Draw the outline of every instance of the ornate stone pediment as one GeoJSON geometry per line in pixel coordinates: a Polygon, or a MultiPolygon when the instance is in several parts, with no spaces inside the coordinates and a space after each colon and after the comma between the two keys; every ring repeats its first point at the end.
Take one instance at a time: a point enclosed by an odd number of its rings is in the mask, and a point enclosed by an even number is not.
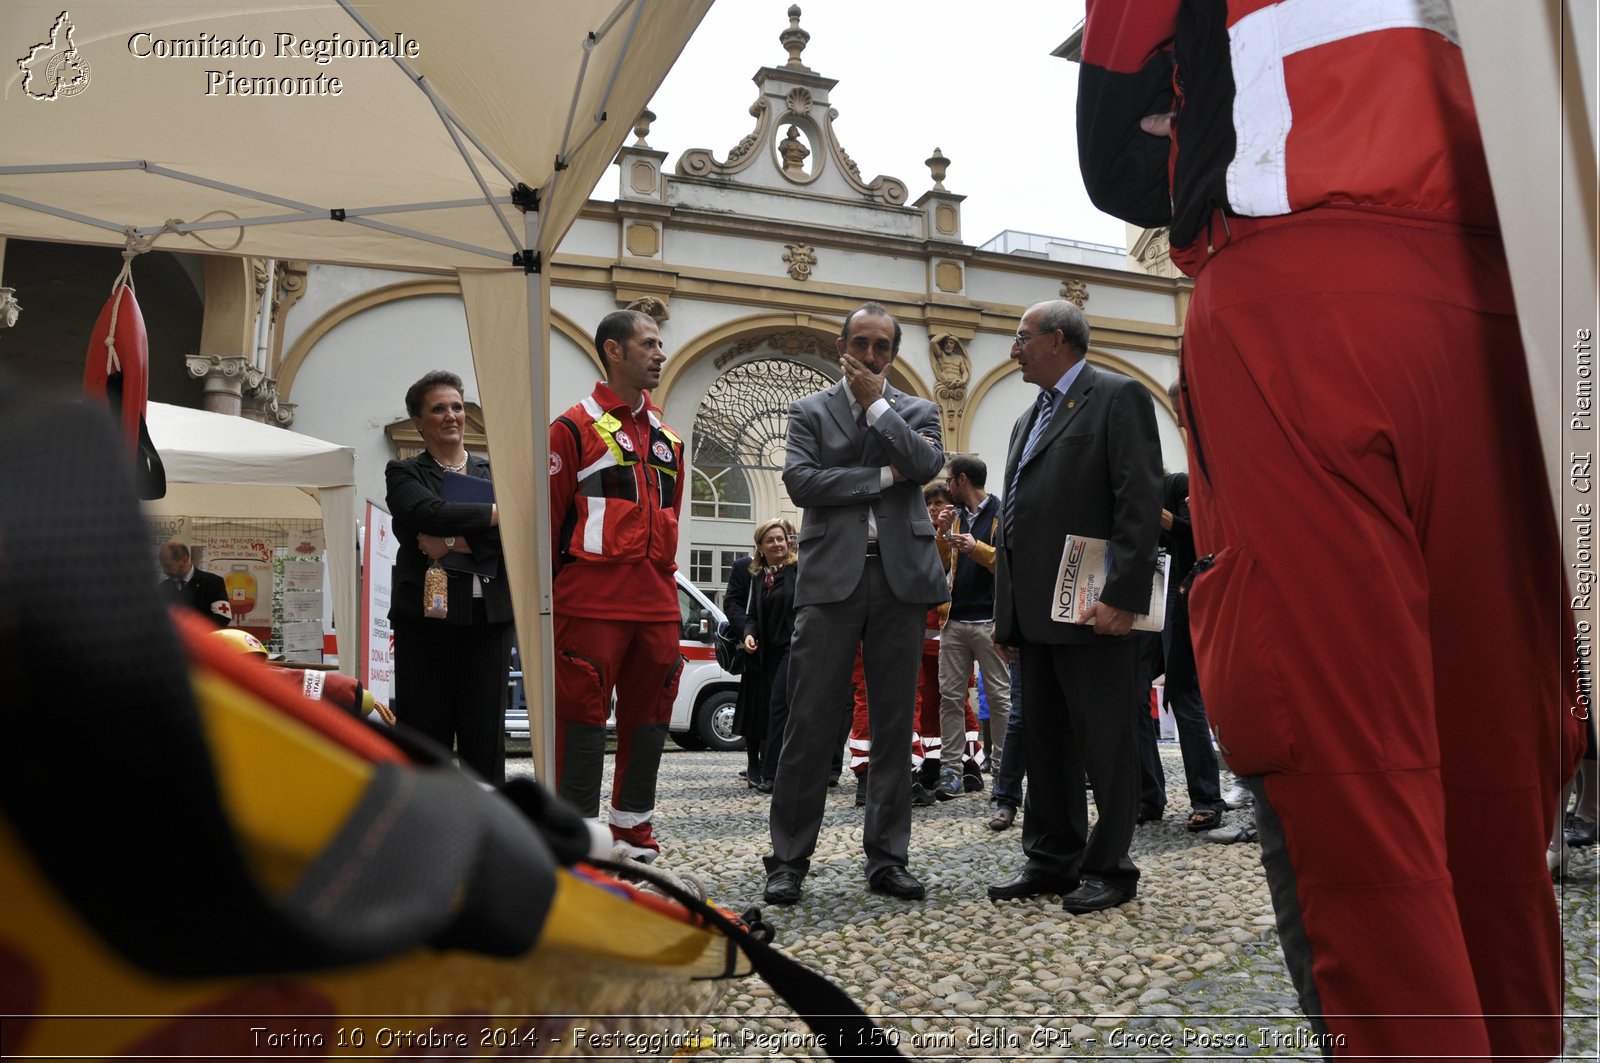
{"type": "Polygon", "coordinates": [[[833,124],[839,113],[829,103],[828,93],[838,82],[818,75],[799,60],[810,35],[799,27],[800,8],[792,5],[789,9],[790,26],[779,36],[790,58],[782,67],[763,67],[755,77],[761,93],[748,110],[757,125],[718,162],[709,149],[696,148],[682,154],[676,168],[677,175],[695,177],[739,177],[741,183],[790,190],[801,185],[818,194],[841,198],[855,197],[890,206],[906,205],[908,194],[904,181],[879,175],[868,182],[836,137],[833,124]]]}

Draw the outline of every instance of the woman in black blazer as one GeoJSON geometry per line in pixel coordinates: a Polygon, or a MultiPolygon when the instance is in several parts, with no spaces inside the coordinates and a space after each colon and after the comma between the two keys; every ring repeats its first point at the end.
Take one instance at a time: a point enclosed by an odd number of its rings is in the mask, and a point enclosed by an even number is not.
{"type": "Polygon", "coordinates": [[[750,609],[753,604],[750,567],[752,559],[751,555],[741,555],[732,561],[724,594],[722,607],[727,619],[728,630],[740,644],[740,652],[747,658],[741,676],[733,724],[734,733],[744,738],[747,757],[747,767],[744,775],[748,789],[757,789],[762,781],[762,743],[766,736],[767,722],[764,707],[767,699],[765,679],[759,673],[756,661],[743,648],[743,640],[747,630],[750,609]],[[764,710],[758,714],[750,711],[751,701],[758,699],[764,710]]]}
{"type": "Polygon", "coordinates": [[[760,754],[761,776],[756,788],[763,793],[772,793],[788,717],[787,681],[790,645],[793,630],[795,557],[785,520],[773,519],[758,525],[755,535],[756,552],[749,566],[751,606],[746,621],[745,651],[753,656],[746,668],[756,671],[758,680],[741,688],[741,704],[747,716],[765,723],[764,740],[760,754]]]}
{"type": "Polygon", "coordinates": [[[446,501],[441,494],[447,471],[489,481],[490,463],[465,451],[465,411],[460,377],[437,370],[422,377],[406,393],[406,408],[423,438],[424,450],[412,458],[390,462],[386,468],[387,500],[397,544],[389,616],[394,638],[395,687],[392,708],[399,721],[458,753],[460,762],[493,784],[504,781],[503,701],[506,695],[514,620],[499,539],[497,506],[491,502],[446,501]],[[445,568],[449,599],[444,617],[427,617],[424,600],[426,572],[436,559],[445,568]]]}

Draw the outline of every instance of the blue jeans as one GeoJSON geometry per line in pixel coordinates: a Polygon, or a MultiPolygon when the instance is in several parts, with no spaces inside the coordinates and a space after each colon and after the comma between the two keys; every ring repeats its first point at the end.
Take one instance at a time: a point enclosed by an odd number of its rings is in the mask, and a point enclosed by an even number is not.
{"type": "Polygon", "coordinates": [[[1022,700],[1019,671],[1016,661],[1009,665],[1011,700],[1000,761],[993,778],[993,801],[1019,810],[1022,804],[1025,751],[1022,739],[1022,700]]]}
{"type": "Polygon", "coordinates": [[[1174,689],[1174,677],[1169,671],[1166,702],[1173,715],[1178,733],[1191,809],[1196,811],[1210,809],[1221,811],[1225,809],[1220,790],[1218,760],[1212,741],[1198,683],[1181,681],[1174,689]]]}

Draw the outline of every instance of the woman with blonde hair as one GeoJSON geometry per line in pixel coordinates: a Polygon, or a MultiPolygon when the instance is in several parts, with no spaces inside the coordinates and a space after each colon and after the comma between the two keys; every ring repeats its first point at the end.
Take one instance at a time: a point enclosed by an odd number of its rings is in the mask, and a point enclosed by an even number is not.
{"type": "Polygon", "coordinates": [[[746,679],[741,685],[735,728],[747,741],[749,779],[761,793],[771,793],[788,715],[787,688],[788,660],[793,624],[793,597],[796,556],[789,539],[788,522],[778,517],[761,522],[754,532],[755,551],[750,562],[750,603],[744,637],[744,650],[750,657],[746,666],[746,679]]]}

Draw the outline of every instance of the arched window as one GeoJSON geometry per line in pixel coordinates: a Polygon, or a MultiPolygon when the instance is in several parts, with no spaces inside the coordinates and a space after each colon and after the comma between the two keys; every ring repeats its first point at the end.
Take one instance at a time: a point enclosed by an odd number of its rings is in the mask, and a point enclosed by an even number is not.
{"type": "Polygon", "coordinates": [[[700,403],[695,417],[691,489],[691,515],[703,518],[752,519],[750,472],[778,473],[783,467],[789,406],[795,399],[829,386],[833,380],[815,368],[789,358],[766,358],[738,364],[717,378],[700,403]]]}

